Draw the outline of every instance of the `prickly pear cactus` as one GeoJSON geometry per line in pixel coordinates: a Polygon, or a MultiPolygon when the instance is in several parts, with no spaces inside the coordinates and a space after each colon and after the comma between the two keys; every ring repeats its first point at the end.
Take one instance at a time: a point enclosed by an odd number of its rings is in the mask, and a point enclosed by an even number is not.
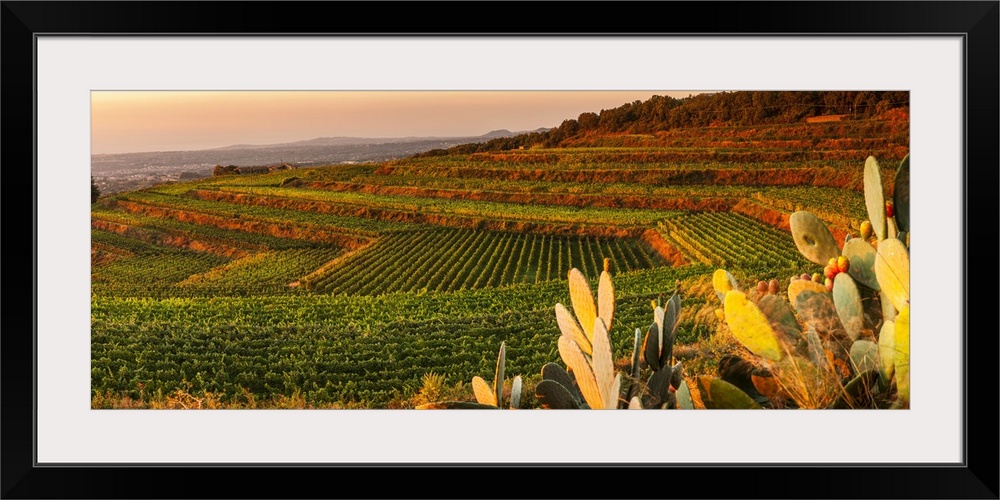
{"type": "MultiPolygon", "coordinates": [[[[417,409],[497,409],[503,407],[503,396],[504,374],[506,362],[506,342],[502,342],[500,348],[492,385],[481,377],[475,375],[472,379],[472,389],[477,402],[455,401],[443,401],[423,404],[415,407],[417,409]]],[[[512,382],[511,397],[509,403],[510,410],[519,408],[522,389],[521,376],[516,376],[512,382]]]]}
{"type": "Polygon", "coordinates": [[[723,317],[734,338],[761,359],[756,361],[762,374],[757,379],[764,391],[749,389],[752,393],[785,394],[801,407],[906,407],[909,401],[909,159],[908,155],[897,169],[891,203],[887,204],[879,166],[875,157],[869,157],[864,164],[865,202],[869,219],[861,224],[861,237],[846,239],[842,250],[838,248],[827,226],[811,213],[799,211],[791,215],[789,224],[796,246],[807,259],[825,267],[826,285],[807,279],[792,279],[787,290],[788,302],[776,295],[766,295],[755,303],[742,293],[728,271],[720,269],[713,276],[713,285],[725,308],[723,317]]]}

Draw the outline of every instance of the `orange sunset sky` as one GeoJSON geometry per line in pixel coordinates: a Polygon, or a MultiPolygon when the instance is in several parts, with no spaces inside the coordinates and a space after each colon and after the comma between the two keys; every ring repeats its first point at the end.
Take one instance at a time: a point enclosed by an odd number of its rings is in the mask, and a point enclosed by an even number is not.
{"type": "Polygon", "coordinates": [[[578,117],[582,112],[598,112],[637,100],[645,100],[654,95],[667,95],[677,98],[699,93],[695,91],[92,91],[91,96],[92,154],[156,151],[196,150],[242,144],[271,144],[338,136],[385,138],[415,136],[478,136],[497,129],[520,131],[557,126],[565,119],[578,117]]]}

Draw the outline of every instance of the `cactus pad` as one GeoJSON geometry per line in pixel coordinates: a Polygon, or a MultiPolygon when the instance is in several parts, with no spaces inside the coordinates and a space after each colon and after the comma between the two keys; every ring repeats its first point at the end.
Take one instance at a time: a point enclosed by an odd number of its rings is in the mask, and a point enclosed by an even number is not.
{"type": "Polygon", "coordinates": [[[835,258],[841,254],[834,238],[825,224],[811,212],[797,211],[790,216],[789,223],[793,239],[800,253],[812,262],[821,265],[826,265],[830,258],[835,258]]]}
{"type": "Polygon", "coordinates": [[[510,405],[510,409],[518,409],[520,405],[520,400],[522,392],[522,379],[520,374],[513,379],[512,385],[510,405]]]}
{"type": "Polygon", "coordinates": [[[901,310],[895,322],[894,368],[895,372],[896,384],[899,397],[906,401],[910,400],[909,362],[910,363],[909,347],[910,337],[910,311],[908,305],[901,310]]]}
{"type": "Polygon", "coordinates": [[[868,371],[878,371],[880,363],[879,359],[878,344],[865,340],[858,340],[853,343],[850,352],[851,359],[854,372],[859,374],[868,371]]]}
{"type": "Polygon", "coordinates": [[[869,156],[865,162],[864,171],[864,189],[866,208],[874,231],[879,241],[885,239],[887,231],[886,226],[886,207],[883,186],[879,164],[874,157],[869,156]]]}
{"type": "Polygon", "coordinates": [[[834,280],[834,286],[832,295],[838,316],[850,339],[855,341],[860,338],[864,324],[863,310],[860,293],[855,282],[847,273],[838,273],[834,280]]]}
{"type": "Polygon", "coordinates": [[[783,355],[782,349],[774,332],[767,318],[756,305],[746,299],[746,295],[741,292],[733,290],[726,294],[725,313],[727,323],[734,336],[738,340],[753,353],[764,358],[776,361],[781,359],[783,355]]]}
{"type": "Polygon", "coordinates": [[[675,390],[679,389],[680,384],[684,381],[683,374],[683,365],[681,361],[679,361],[671,367],[671,379],[670,384],[675,390]]]}
{"type": "Polygon", "coordinates": [[[542,407],[548,409],[576,409],[580,408],[579,403],[564,386],[552,380],[546,379],[537,384],[535,391],[536,398],[542,407]]]}
{"type": "Polygon", "coordinates": [[[675,339],[681,311],[681,297],[675,293],[664,307],[656,307],[654,313],[654,322],[649,328],[643,344],[643,353],[645,361],[653,370],[657,370],[661,367],[669,363],[672,356],[672,349],[675,339]]]}
{"type": "Polygon", "coordinates": [[[866,407],[871,404],[874,394],[880,390],[879,374],[877,370],[869,370],[860,373],[844,386],[843,395],[834,403],[833,408],[861,408],[866,407]]]}
{"type": "Polygon", "coordinates": [[[581,351],[575,342],[565,336],[560,336],[558,343],[558,349],[563,360],[573,372],[578,387],[586,402],[591,408],[598,409],[603,408],[604,401],[602,393],[599,387],[589,360],[585,354],[581,351]]]}
{"type": "Polygon", "coordinates": [[[495,375],[493,383],[493,388],[495,395],[495,405],[499,406],[502,400],[504,379],[505,373],[506,350],[505,341],[501,343],[495,371],[495,375]]]}
{"type": "Polygon", "coordinates": [[[807,329],[806,337],[808,348],[809,359],[816,367],[824,368],[827,362],[826,353],[823,347],[822,342],[815,328],[807,329]]]}
{"type": "Polygon", "coordinates": [[[706,409],[759,409],[762,407],[748,395],[735,386],[719,378],[705,375],[697,377],[696,381],[701,400],[706,409]]]}
{"type": "Polygon", "coordinates": [[[894,306],[892,304],[885,292],[879,290],[879,298],[882,316],[883,321],[889,321],[894,320],[898,313],[894,306]]]}
{"type": "Polygon", "coordinates": [[[660,326],[656,323],[652,323],[649,328],[646,336],[644,340],[642,349],[645,362],[652,370],[657,371],[663,364],[660,360],[662,350],[659,344],[660,332],[660,326]]]}
{"type": "Polygon", "coordinates": [[[555,310],[557,324],[562,334],[571,338],[578,344],[582,351],[588,354],[592,354],[592,348],[591,341],[588,335],[584,333],[580,326],[567,309],[560,303],[556,303],[555,310]]]}
{"type": "Polygon", "coordinates": [[[822,341],[824,349],[832,351],[836,358],[845,360],[849,358],[851,340],[839,319],[833,299],[829,293],[817,293],[809,291],[804,291],[796,297],[794,308],[800,320],[805,328],[814,330],[822,341]]]}
{"type": "Polygon", "coordinates": [[[591,360],[591,364],[596,382],[602,398],[604,408],[614,408],[617,401],[617,394],[612,394],[615,377],[613,355],[608,331],[605,326],[603,319],[597,318],[594,323],[593,344],[593,356],[591,360]]]}
{"type": "Polygon", "coordinates": [[[899,231],[893,218],[887,218],[887,238],[893,238],[898,239],[899,231]]]}
{"type": "Polygon", "coordinates": [[[569,285],[571,302],[574,312],[583,332],[589,337],[592,335],[594,321],[597,317],[597,309],[594,301],[594,297],[588,282],[584,275],[576,268],[572,268],[569,273],[569,285]]]}
{"type": "Polygon", "coordinates": [[[890,320],[883,323],[879,336],[878,346],[880,363],[880,372],[883,378],[887,381],[891,379],[894,373],[895,345],[895,322],[890,320]]]}
{"type": "MultiPolygon", "coordinates": [[[[676,339],[676,335],[681,313],[681,296],[675,292],[665,305],[664,309],[663,328],[663,334],[665,338],[669,336],[669,345],[673,345],[676,339]]],[[[672,353],[668,352],[666,355],[668,360],[672,353]]],[[[664,342],[665,347],[668,342],[664,342]]]]}
{"type": "Polygon", "coordinates": [[[683,380],[676,392],[677,406],[678,409],[694,409],[694,405],[688,385],[686,381],[683,380]]]}
{"type": "Polygon", "coordinates": [[[803,292],[807,291],[815,293],[829,293],[824,285],[808,280],[796,280],[790,284],[788,288],[788,292],[789,302],[794,305],[799,295],[803,292]]]}
{"type": "Polygon", "coordinates": [[[897,311],[900,311],[909,304],[910,268],[909,256],[905,244],[896,239],[889,239],[879,242],[878,255],[875,264],[875,273],[881,289],[897,311]]]}
{"type": "MultiPolygon", "coordinates": [[[[608,331],[612,330],[613,322],[613,318],[615,306],[614,293],[614,287],[610,275],[607,271],[602,271],[599,279],[598,292],[598,302],[597,306],[598,316],[603,320],[608,331]]],[[[605,264],[608,264],[607,259],[605,264]]]]}
{"type": "Polygon", "coordinates": [[[631,373],[628,381],[627,392],[627,397],[631,400],[636,394],[638,390],[638,383],[640,372],[640,366],[641,346],[640,342],[642,337],[641,330],[642,329],[636,328],[634,333],[633,352],[631,363],[631,373]]]}
{"type": "Polygon", "coordinates": [[[739,290],[738,285],[734,277],[727,271],[723,269],[718,269],[714,272],[712,281],[714,289],[721,303],[725,304],[725,296],[728,291],[733,290],[739,290]]]}
{"type": "Polygon", "coordinates": [[[479,404],[497,406],[497,402],[495,394],[490,386],[482,377],[474,376],[472,380],[472,386],[476,399],[479,404]]]}
{"type": "Polygon", "coordinates": [[[910,204],[909,181],[909,154],[907,154],[900,164],[895,175],[894,185],[893,202],[896,221],[898,226],[901,231],[909,231],[909,210],[910,204]]]}
{"type": "Polygon", "coordinates": [[[646,390],[642,398],[643,406],[646,408],[660,407],[667,402],[670,386],[672,371],[669,366],[665,366],[660,370],[653,373],[646,385],[646,390]]]}
{"type": "Polygon", "coordinates": [[[783,340],[793,345],[804,339],[800,326],[790,305],[783,299],[777,295],[766,295],[759,300],[757,305],[761,311],[767,318],[773,330],[780,340],[783,340]]]}
{"type": "Polygon", "coordinates": [[[545,380],[551,380],[558,383],[568,390],[578,403],[583,403],[583,398],[572,377],[563,367],[553,362],[549,362],[544,365],[542,369],[542,378],[545,380]]]}
{"type": "Polygon", "coordinates": [[[843,255],[850,260],[850,266],[847,272],[855,281],[875,290],[879,290],[879,285],[875,274],[874,267],[877,256],[877,252],[871,244],[860,238],[855,238],[845,243],[843,250],[843,255]]]}

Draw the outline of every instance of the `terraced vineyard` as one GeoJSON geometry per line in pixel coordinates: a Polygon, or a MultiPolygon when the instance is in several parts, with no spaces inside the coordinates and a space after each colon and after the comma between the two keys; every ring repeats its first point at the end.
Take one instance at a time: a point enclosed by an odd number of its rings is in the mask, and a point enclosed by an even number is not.
{"type": "MultiPolygon", "coordinates": [[[[907,124],[862,119],[834,125],[797,123],[771,126],[689,128],[646,134],[584,135],[566,140],[563,147],[466,153],[437,151],[379,164],[337,165],[256,175],[224,175],[105,197],[92,206],[92,403],[94,407],[150,406],[188,396],[188,401],[214,401],[222,407],[411,407],[426,374],[437,373],[472,398],[471,377],[492,373],[499,343],[507,342],[507,373],[525,376],[527,407],[535,403],[530,392],[543,364],[559,359],[554,304],[570,304],[566,274],[577,267],[595,287],[607,259],[614,280],[616,307],[612,346],[617,362],[628,363],[635,329],[649,328],[652,303],[680,290],[683,300],[678,341],[695,347],[710,344],[717,321],[710,274],[719,266],[732,270],[742,284],[822,270],[801,256],[787,229],[790,213],[807,209],[826,221],[841,244],[865,216],[859,167],[870,154],[883,160],[884,180],[908,150],[907,124]]],[[[708,368],[710,361],[691,361],[692,374],[708,368]]]]}

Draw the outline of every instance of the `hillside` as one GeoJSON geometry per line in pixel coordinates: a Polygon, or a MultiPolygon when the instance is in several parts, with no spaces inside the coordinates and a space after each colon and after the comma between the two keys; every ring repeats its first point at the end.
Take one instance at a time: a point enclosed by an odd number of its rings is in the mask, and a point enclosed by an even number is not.
{"type": "MultiPolygon", "coordinates": [[[[726,349],[713,335],[718,325],[711,273],[719,267],[730,269],[741,284],[822,272],[799,253],[789,231],[789,216],[798,209],[813,212],[829,226],[839,245],[866,219],[862,166],[869,155],[877,157],[888,180],[909,150],[909,123],[904,109],[887,105],[900,96],[875,94],[865,99],[858,118],[815,123],[805,121],[819,111],[844,112],[834,97],[801,100],[795,110],[754,115],[720,115],[715,109],[733,109],[734,94],[675,101],[666,97],[607,111],[565,122],[558,128],[434,150],[396,160],[239,175],[171,183],[105,197],[92,207],[93,406],[190,404],[229,407],[410,407],[426,398],[427,373],[442,375],[445,390],[471,399],[471,378],[492,373],[501,341],[507,346],[507,373],[524,375],[526,387],[534,387],[544,363],[559,360],[554,304],[570,304],[566,274],[575,267],[595,284],[607,258],[614,281],[616,306],[612,346],[617,364],[627,363],[632,353],[632,329],[649,327],[650,302],[667,298],[677,289],[684,297],[677,342],[702,349],[726,349]],[[674,125],[671,118],[686,113],[690,118],[674,125]]],[[[688,359],[692,374],[714,370],[716,358],[688,359]]]]}

